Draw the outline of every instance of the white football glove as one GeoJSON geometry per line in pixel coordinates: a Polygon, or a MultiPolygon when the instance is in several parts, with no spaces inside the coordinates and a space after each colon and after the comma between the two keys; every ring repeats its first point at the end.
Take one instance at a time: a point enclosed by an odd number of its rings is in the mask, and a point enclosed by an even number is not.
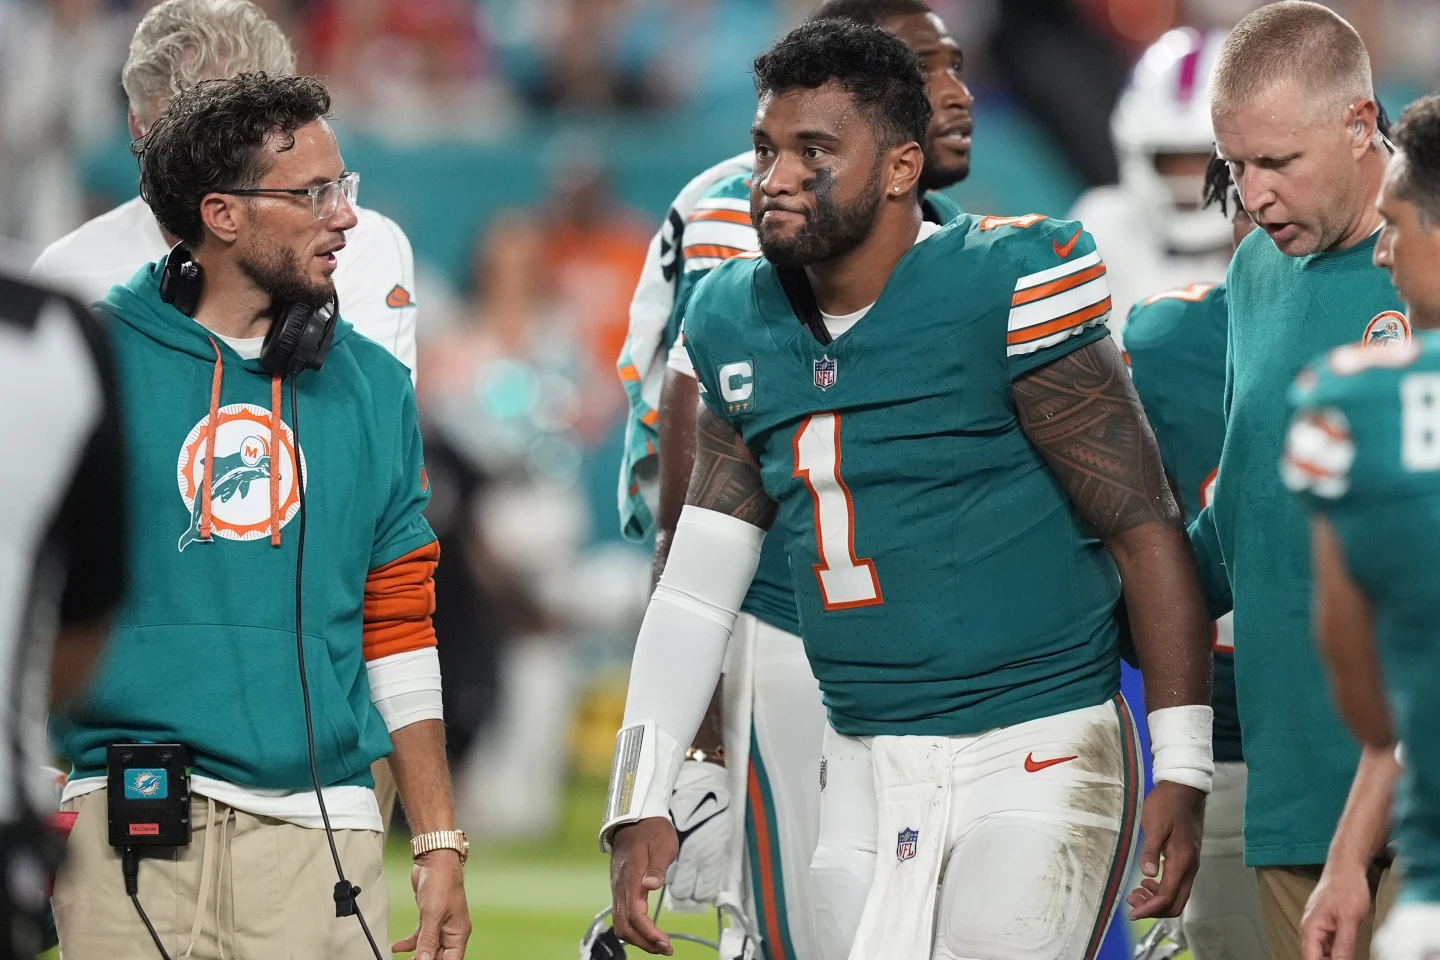
{"type": "Polygon", "coordinates": [[[1381,960],[1415,960],[1440,955],[1440,904],[1415,902],[1398,905],[1392,909],[1386,922],[1374,936],[1371,955],[1381,960]]]}
{"type": "Polygon", "coordinates": [[[681,766],[669,803],[670,815],[679,837],[679,852],[667,875],[667,891],[670,909],[678,911],[697,911],[716,906],[730,865],[731,849],[730,797],[726,768],[709,762],[686,760],[681,766]]]}

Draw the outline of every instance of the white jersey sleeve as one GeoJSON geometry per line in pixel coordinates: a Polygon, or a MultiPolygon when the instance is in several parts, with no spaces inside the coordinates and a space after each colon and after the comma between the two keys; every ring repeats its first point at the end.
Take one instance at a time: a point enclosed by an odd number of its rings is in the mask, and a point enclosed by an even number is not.
{"type": "Polygon", "coordinates": [[[342,315],[360,333],[382,345],[406,366],[415,381],[417,308],[413,251],[407,236],[394,221],[372,210],[357,209],[358,223],[346,236],[346,247],[337,254],[338,266],[334,276],[342,315]]]}

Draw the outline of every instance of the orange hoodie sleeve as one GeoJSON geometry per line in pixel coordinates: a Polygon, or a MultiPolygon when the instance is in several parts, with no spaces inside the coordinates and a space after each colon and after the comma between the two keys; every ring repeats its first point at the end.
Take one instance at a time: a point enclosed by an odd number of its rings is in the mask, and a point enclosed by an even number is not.
{"type": "Polygon", "coordinates": [[[369,572],[365,586],[363,620],[363,644],[365,661],[372,661],[391,655],[435,646],[437,642],[431,617],[435,608],[434,574],[440,555],[438,542],[432,542],[369,572]]]}

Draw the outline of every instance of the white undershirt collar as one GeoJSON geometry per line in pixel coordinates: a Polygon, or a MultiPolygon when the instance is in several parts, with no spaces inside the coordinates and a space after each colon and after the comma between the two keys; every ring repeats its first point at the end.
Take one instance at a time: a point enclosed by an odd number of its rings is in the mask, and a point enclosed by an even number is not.
{"type": "MultiPolygon", "coordinates": [[[[832,341],[838,339],[847,332],[873,308],[874,302],[851,313],[843,315],[833,315],[821,311],[821,317],[831,337],[832,341]]],[[[922,221],[915,241],[916,245],[932,236],[941,229],[940,225],[927,220],[922,221]]]]}

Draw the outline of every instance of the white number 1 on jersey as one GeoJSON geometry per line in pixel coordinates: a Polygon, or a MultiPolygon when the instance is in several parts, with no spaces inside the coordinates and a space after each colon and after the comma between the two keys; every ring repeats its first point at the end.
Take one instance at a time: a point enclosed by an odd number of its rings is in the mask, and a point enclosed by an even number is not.
{"type": "Polygon", "coordinates": [[[873,560],[856,558],[854,545],[855,515],[850,493],[840,476],[840,418],[837,413],[816,413],[806,418],[794,436],[795,476],[803,479],[810,492],[814,506],[815,528],[820,562],[814,565],[824,608],[831,611],[884,603],[873,560]]]}

